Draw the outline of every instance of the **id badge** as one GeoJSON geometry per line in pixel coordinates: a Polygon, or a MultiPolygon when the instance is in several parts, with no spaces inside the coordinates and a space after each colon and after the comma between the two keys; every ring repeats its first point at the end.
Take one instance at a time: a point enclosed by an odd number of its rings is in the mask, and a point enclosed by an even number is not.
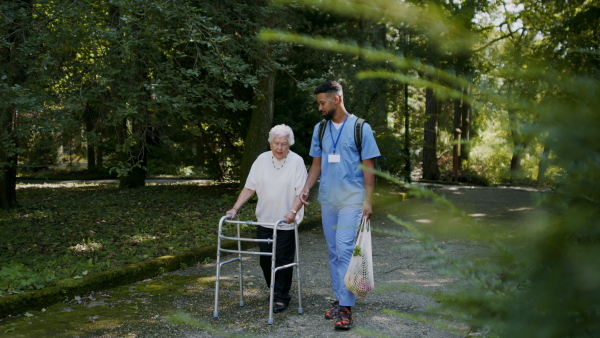
{"type": "Polygon", "coordinates": [[[329,154],[328,157],[328,162],[331,163],[339,163],[340,161],[340,154],[329,154]]]}

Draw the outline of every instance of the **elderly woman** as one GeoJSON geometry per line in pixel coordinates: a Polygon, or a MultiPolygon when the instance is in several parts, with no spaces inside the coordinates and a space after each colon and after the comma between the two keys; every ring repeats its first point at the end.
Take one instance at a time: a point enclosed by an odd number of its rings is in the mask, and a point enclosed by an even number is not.
{"type": "MultiPolygon", "coordinates": [[[[258,199],[256,210],[257,221],[263,223],[274,223],[285,218],[288,225],[278,228],[276,255],[276,267],[282,266],[293,262],[295,253],[295,235],[293,221],[299,224],[303,217],[303,210],[301,201],[297,197],[301,192],[307,177],[307,172],[302,157],[288,149],[294,144],[294,135],[292,130],[289,126],[281,124],[274,127],[270,130],[268,140],[271,150],[259,155],[252,166],[244,187],[232,209],[225,212],[235,218],[237,212],[248,199],[256,192],[258,199]]],[[[284,311],[292,298],[289,294],[293,275],[292,267],[276,272],[274,287],[274,299],[275,303],[273,311],[277,313],[284,311]]],[[[267,286],[271,285],[271,256],[260,256],[260,263],[267,286]]],[[[272,238],[273,231],[272,226],[257,226],[257,238],[262,239],[272,238]]],[[[259,243],[261,252],[272,252],[272,244],[267,243],[259,243]]]]}

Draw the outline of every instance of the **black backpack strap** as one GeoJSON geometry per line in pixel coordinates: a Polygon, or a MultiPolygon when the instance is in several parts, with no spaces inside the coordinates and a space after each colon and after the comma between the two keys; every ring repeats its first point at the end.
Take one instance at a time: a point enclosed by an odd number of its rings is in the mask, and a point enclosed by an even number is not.
{"type": "MultiPolygon", "coordinates": [[[[366,121],[362,118],[358,118],[355,122],[354,131],[354,139],[356,147],[357,148],[360,160],[362,163],[362,132],[363,126],[366,121]]],[[[319,145],[322,151],[322,142],[324,135],[327,122],[324,118],[319,124],[318,137],[319,135],[319,145]]]]}
{"type": "Polygon", "coordinates": [[[322,151],[322,142],[324,135],[325,131],[325,127],[327,122],[324,118],[319,124],[318,136],[319,138],[319,145],[322,151]]]}
{"type": "Polygon", "coordinates": [[[362,163],[362,131],[365,120],[361,118],[358,118],[355,123],[354,133],[354,137],[356,148],[357,148],[360,160],[362,163]]]}

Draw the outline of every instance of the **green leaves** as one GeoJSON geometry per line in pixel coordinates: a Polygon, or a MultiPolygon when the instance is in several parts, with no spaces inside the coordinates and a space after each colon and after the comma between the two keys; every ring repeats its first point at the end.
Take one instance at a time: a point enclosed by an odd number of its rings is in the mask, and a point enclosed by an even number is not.
{"type": "MultiPolygon", "coordinates": [[[[179,252],[186,252],[203,246],[216,244],[216,227],[223,212],[228,210],[238,185],[232,184],[200,186],[182,184],[154,186],[122,192],[111,185],[20,186],[19,191],[22,203],[28,207],[14,211],[0,211],[0,225],[5,235],[0,238],[0,295],[21,292],[32,289],[38,289],[62,279],[71,278],[80,279],[94,272],[125,264],[141,261],[179,252]]],[[[251,218],[253,214],[252,208],[245,208],[241,216],[251,218]]]]}

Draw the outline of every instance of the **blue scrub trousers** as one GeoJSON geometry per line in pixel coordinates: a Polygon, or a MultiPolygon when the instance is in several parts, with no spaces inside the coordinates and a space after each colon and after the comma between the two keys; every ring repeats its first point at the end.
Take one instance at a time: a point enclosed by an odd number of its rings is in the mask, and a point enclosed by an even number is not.
{"type": "Polygon", "coordinates": [[[355,239],[362,212],[362,204],[358,205],[336,206],[321,205],[322,224],[326,241],[328,246],[330,271],[332,286],[335,296],[339,301],[340,306],[354,306],[356,296],[345,287],[344,280],[353,252],[355,239]]]}

